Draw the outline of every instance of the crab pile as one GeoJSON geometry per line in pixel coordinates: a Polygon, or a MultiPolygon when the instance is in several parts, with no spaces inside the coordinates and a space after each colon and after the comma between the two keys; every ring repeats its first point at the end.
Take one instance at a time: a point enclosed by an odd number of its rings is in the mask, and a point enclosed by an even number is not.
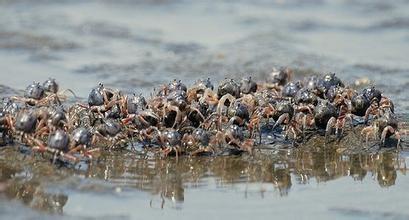
{"type": "Polygon", "coordinates": [[[51,154],[55,159],[75,161],[93,157],[103,150],[121,149],[137,145],[144,150],[153,152],[163,156],[176,156],[187,155],[191,156],[249,153],[262,143],[263,132],[269,132],[297,146],[305,141],[307,132],[322,133],[327,141],[341,139],[345,132],[359,124],[363,124],[360,135],[366,140],[379,140],[380,146],[385,145],[385,140],[394,135],[400,145],[400,133],[392,101],[374,87],[369,87],[359,91],[345,85],[335,74],[331,73],[321,76],[311,76],[299,81],[291,82],[292,70],[285,68],[271,72],[266,82],[257,83],[249,77],[244,78],[239,81],[225,78],[215,88],[210,79],[198,80],[189,88],[180,81],[175,80],[156,89],[149,98],[134,94],[129,95],[117,90],[106,87],[101,83],[91,90],[86,103],[67,101],[67,91],[60,91],[55,79],[48,79],[43,84],[33,83],[25,89],[24,95],[4,98],[0,113],[0,130],[3,142],[17,141],[27,146],[34,152],[51,154]]]}

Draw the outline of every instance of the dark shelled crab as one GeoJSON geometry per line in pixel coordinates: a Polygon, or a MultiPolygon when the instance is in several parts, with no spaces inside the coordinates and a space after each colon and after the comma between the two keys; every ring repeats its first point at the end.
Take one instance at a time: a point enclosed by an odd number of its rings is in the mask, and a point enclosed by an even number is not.
{"type": "Polygon", "coordinates": [[[352,109],[351,110],[352,114],[356,115],[361,117],[366,115],[367,110],[370,106],[371,105],[370,101],[367,97],[362,94],[358,94],[354,96],[353,96],[351,100],[352,109]]]}
{"type": "Polygon", "coordinates": [[[33,109],[22,109],[17,115],[14,121],[13,122],[14,126],[11,127],[12,132],[21,135],[21,140],[24,144],[25,141],[29,142],[33,139],[34,139],[36,135],[37,117],[33,109]]]}
{"type": "Polygon", "coordinates": [[[232,107],[230,107],[227,111],[228,117],[231,119],[229,120],[231,124],[236,124],[240,126],[244,126],[248,124],[250,117],[251,112],[249,112],[248,106],[239,101],[235,101],[237,102],[234,102],[232,107]]]}
{"type": "Polygon", "coordinates": [[[53,153],[55,157],[61,157],[68,160],[72,161],[76,161],[76,158],[66,154],[65,153],[68,149],[69,138],[63,130],[58,129],[51,134],[48,139],[48,144],[43,143],[40,139],[36,138],[36,132],[37,118],[33,112],[29,110],[23,110],[17,115],[15,123],[15,131],[21,135],[21,142],[30,146],[32,146],[33,151],[38,152],[46,152],[53,153]]]}
{"type": "Polygon", "coordinates": [[[42,85],[45,91],[48,92],[53,93],[57,93],[59,90],[59,86],[55,79],[51,78],[47,79],[49,80],[44,81],[44,83],[42,85]]]}
{"type": "Polygon", "coordinates": [[[343,87],[345,86],[343,82],[334,74],[336,73],[329,73],[325,75],[318,81],[318,86],[317,88],[321,95],[324,96],[331,87],[343,87]]]}
{"type": "Polygon", "coordinates": [[[80,127],[76,129],[71,133],[71,140],[70,147],[68,153],[70,154],[79,153],[87,157],[92,159],[94,154],[99,151],[99,148],[90,149],[93,142],[96,142],[95,136],[94,136],[90,130],[90,129],[84,127],[80,127]]]}
{"type": "Polygon", "coordinates": [[[19,131],[28,132],[28,130],[31,130],[31,126],[34,126],[34,137],[42,137],[47,136],[50,132],[54,131],[58,128],[68,129],[68,126],[66,113],[62,106],[42,106],[35,108],[25,108],[21,109],[18,113],[13,116],[9,114],[7,115],[8,123],[9,124],[14,121],[15,126],[10,127],[12,131],[19,131]]]}
{"type": "Polygon", "coordinates": [[[241,96],[252,93],[256,92],[258,87],[257,83],[254,81],[253,81],[251,77],[244,77],[240,82],[240,88],[241,96]]]}
{"type": "Polygon", "coordinates": [[[335,128],[335,134],[339,140],[341,138],[344,132],[345,126],[346,121],[348,120],[352,129],[353,125],[353,117],[351,113],[351,107],[346,96],[341,93],[339,93],[335,95],[334,99],[334,103],[337,108],[338,106],[338,116],[336,117],[333,116],[328,120],[326,128],[326,140],[331,132],[332,128],[335,128]]]}
{"type": "Polygon", "coordinates": [[[275,104],[275,111],[273,115],[273,119],[275,120],[275,125],[274,123],[273,129],[279,125],[287,123],[293,118],[295,111],[293,106],[291,102],[284,101],[280,101],[275,104]]]}
{"type": "Polygon", "coordinates": [[[287,67],[282,67],[279,69],[273,69],[268,78],[267,81],[266,87],[269,88],[273,88],[275,89],[280,88],[286,84],[292,79],[293,71],[293,70],[287,67]]]}
{"type": "Polygon", "coordinates": [[[225,93],[218,101],[217,104],[216,111],[209,115],[203,123],[202,127],[208,130],[213,127],[214,124],[216,126],[216,130],[221,130],[222,128],[222,124],[230,119],[227,117],[228,111],[231,107],[232,108],[236,99],[234,96],[229,93],[225,93]]]}
{"type": "Polygon", "coordinates": [[[241,97],[240,96],[240,84],[238,83],[233,79],[226,78],[220,82],[217,90],[217,94],[219,98],[223,97],[224,95],[229,94],[234,97],[237,98],[241,97]]]}
{"type": "Polygon", "coordinates": [[[126,116],[130,114],[135,114],[146,109],[147,107],[147,103],[145,99],[142,95],[142,94],[137,95],[134,93],[133,95],[129,96],[125,96],[122,100],[121,106],[122,114],[126,116]]]}
{"type": "Polygon", "coordinates": [[[44,92],[45,92],[47,96],[52,95],[56,96],[56,100],[59,104],[60,103],[66,99],[67,99],[67,97],[66,93],[70,93],[74,98],[78,98],[74,92],[70,89],[66,89],[62,91],[60,91],[60,89],[59,85],[54,78],[50,78],[43,82],[42,87],[44,88],[44,92]]]}
{"type": "Polygon", "coordinates": [[[32,140],[34,145],[33,145],[32,149],[36,152],[45,153],[45,152],[53,154],[53,159],[54,163],[57,159],[69,160],[68,161],[72,162],[76,162],[80,159],[68,153],[69,149],[70,141],[70,136],[63,130],[58,129],[49,135],[48,139],[47,144],[44,143],[38,139],[34,139],[32,140]]]}
{"type": "Polygon", "coordinates": [[[170,81],[168,88],[170,92],[175,91],[182,91],[187,92],[187,86],[180,81],[182,80],[178,80],[174,79],[171,83],[170,81]]]}
{"type": "Polygon", "coordinates": [[[93,88],[90,92],[87,99],[88,105],[80,104],[79,103],[80,106],[88,109],[92,112],[98,113],[102,115],[104,113],[111,109],[114,105],[118,105],[120,102],[120,98],[122,97],[119,92],[120,91],[115,91],[109,88],[107,88],[101,83],[99,83],[97,87],[93,88]]]}
{"type": "Polygon", "coordinates": [[[37,127],[36,128],[37,132],[36,132],[38,136],[43,136],[48,134],[54,131],[59,128],[62,129],[63,127],[66,131],[67,130],[69,125],[67,120],[68,120],[67,114],[63,107],[61,106],[51,106],[47,107],[41,107],[34,110],[38,121],[37,127]]]}
{"type": "Polygon", "coordinates": [[[281,92],[283,97],[294,97],[298,91],[302,88],[302,86],[301,82],[289,82],[291,83],[287,83],[283,88],[281,92]]]}
{"type": "Polygon", "coordinates": [[[206,90],[211,91],[213,91],[214,87],[210,80],[210,78],[209,78],[205,80],[199,80],[194,83],[194,85],[187,90],[187,98],[188,102],[199,101],[204,95],[206,90]]]}
{"type": "Polygon", "coordinates": [[[169,93],[162,109],[162,114],[163,122],[166,127],[170,127],[175,128],[182,122],[184,112],[188,105],[186,92],[183,90],[173,90],[173,91],[169,93]]]}
{"type": "Polygon", "coordinates": [[[124,125],[129,126],[133,129],[144,129],[148,128],[152,126],[159,126],[160,121],[160,117],[156,113],[149,109],[139,111],[133,114],[130,114],[125,118],[121,120],[124,125]]]}
{"type": "Polygon", "coordinates": [[[212,155],[216,152],[215,151],[214,147],[209,144],[211,135],[208,131],[201,128],[195,128],[189,133],[185,133],[182,138],[182,146],[188,151],[190,151],[190,155],[194,156],[201,155],[212,155]]]}
{"type": "Polygon", "coordinates": [[[375,139],[379,138],[380,140],[380,145],[381,147],[385,145],[385,142],[387,138],[393,135],[395,135],[395,136],[397,140],[397,148],[399,148],[401,140],[401,135],[399,130],[398,129],[398,120],[391,110],[387,110],[386,112],[372,122],[372,125],[366,127],[362,129],[361,133],[361,137],[365,135],[366,139],[365,137],[366,142],[368,142],[370,136],[376,137],[375,138],[375,139]]]}
{"type": "Polygon", "coordinates": [[[384,113],[389,111],[393,113],[394,113],[394,106],[391,100],[388,98],[382,95],[380,100],[379,101],[377,97],[372,98],[370,105],[367,109],[364,116],[364,121],[366,125],[367,123],[370,115],[376,116],[374,117],[378,118],[384,114],[384,113]]]}
{"type": "Polygon", "coordinates": [[[107,147],[108,149],[119,148],[121,143],[123,143],[127,142],[127,134],[124,129],[123,125],[115,120],[111,119],[104,119],[101,123],[95,126],[93,130],[94,138],[93,142],[96,143],[102,142],[108,145],[107,147]]]}
{"type": "Polygon", "coordinates": [[[32,106],[42,106],[50,104],[48,103],[60,104],[60,102],[57,96],[55,95],[47,95],[43,86],[41,86],[39,82],[34,82],[31,84],[25,89],[23,97],[17,96],[12,97],[12,99],[16,101],[20,101],[32,106]]]}
{"type": "Polygon", "coordinates": [[[277,114],[276,103],[284,100],[277,91],[270,89],[267,90],[259,91],[249,98],[243,97],[242,96],[241,100],[247,100],[243,103],[249,103],[247,105],[251,116],[249,120],[248,127],[250,133],[250,137],[254,137],[256,131],[258,132],[260,141],[261,144],[261,127],[262,119],[266,121],[265,125],[269,125],[270,118],[273,118],[277,114]],[[248,100],[251,100],[250,103],[248,100]]]}
{"type": "Polygon", "coordinates": [[[161,148],[161,152],[166,158],[169,154],[174,153],[176,157],[176,160],[184,151],[182,145],[182,136],[178,131],[171,128],[168,128],[162,131],[160,131],[156,128],[153,129],[156,131],[158,142],[161,148]]]}
{"type": "MultiPolygon", "coordinates": [[[[174,80],[167,84],[162,85],[156,93],[155,96],[166,96],[173,91],[181,90],[182,91],[187,92],[187,86],[180,81],[182,80],[178,80],[174,79],[174,80]]],[[[155,90],[156,92],[156,89],[155,90]]]]}
{"type": "Polygon", "coordinates": [[[59,86],[54,79],[51,78],[47,80],[42,84],[35,82],[27,86],[22,97],[18,96],[11,97],[13,100],[20,101],[29,105],[34,106],[47,106],[51,104],[61,105],[62,101],[68,98],[65,93],[69,92],[75,97],[76,97],[75,93],[71,90],[67,89],[61,92],[59,90],[59,86]]]}
{"type": "Polygon", "coordinates": [[[187,115],[184,121],[188,127],[188,125],[190,125],[197,128],[198,127],[204,122],[207,116],[207,111],[208,109],[206,105],[201,104],[197,102],[191,102],[190,106],[189,104],[189,109],[186,113],[187,115]]]}
{"type": "Polygon", "coordinates": [[[253,151],[254,143],[253,139],[251,139],[245,138],[243,130],[240,126],[233,124],[226,126],[228,127],[221,131],[219,131],[215,134],[210,142],[211,145],[216,146],[223,149],[227,146],[231,146],[235,149],[241,151],[252,153],[253,151]]]}
{"type": "Polygon", "coordinates": [[[328,124],[328,121],[333,117],[338,117],[337,110],[335,106],[329,102],[325,100],[320,100],[317,105],[314,109],[314,122],[316,127],[320,129],[326,129],[328,124]]]}
{"type": "Polygon", "coordinates": [[[298,141],[301,136],[302,133],[303,135],[303,130],[299,127],[302,125],[300,117],[296,117],[296,112],[291,102],[281,101],[276,104],[276,111],[273,117],[275,120],[275,122],[272,128],[273,130],[277,127],[282,125],[283,127],[284,125],[284,137],[287,138],[291,135],[292,135],[293,141],[298,141]]]}
{"type": "Polygon", "coordinates": [[[314,116],[314,111],[315,107],[318,103],[318,97],[311,90],[307,88],[303,88],[298,91],[295,96],[294,99],[296,105],[295,107],[296,117],[300,124],[301,124],[301,128],[303,136],[304,138],[305,136],[305,130],[314,126],[315,125],[314,116]]]}
{"type": "Polygon", "coordinates": [[[266,123],[268,126],[270,118],[272,118],[276,111],[275,107],[270,103],[266,103],[264,106],[260,106],[255,109],[252,113],[250,117],[248,125],[248,129],[250,134],[250,137],[253,138],[257,132],[259,136],[259,141],[261,144],[261,127],[262,119],[266,119],[266,123]]]}

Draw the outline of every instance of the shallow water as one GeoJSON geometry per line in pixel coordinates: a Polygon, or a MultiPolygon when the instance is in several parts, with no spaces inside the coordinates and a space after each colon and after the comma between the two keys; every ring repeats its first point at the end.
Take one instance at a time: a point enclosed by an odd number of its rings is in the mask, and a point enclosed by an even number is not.
{"type": "MultiPolygon", "coordinates": [[[[55,77],[64,88],[73,89],[80,97],[86,97],[89,90],[99,82],[130,92],[149,94],[152,88],[175,78],[181,79],[189,85],[199,78],[211,77],[214,82],[229,76],[238,78],[244,75],[250,75],[262,81],[273,67],[288,66],[295,68],[299,76],[330,71],[336,72],[340,78],[350,83],[362,77],[367,77],[393,100],[402,121],[408,122],[409,102],[407,90],[409,83],[409,63],[406,58],[409,47],[409,2],[404,0],[391,2],[377,1],[297,1],[221,1],[217,3],[210,1],[191,2],[185,1],[35,1],[0,1],[0,77],[2,97],[12,94],[34,81],[42,81],[49,77],[55,77]]],[[[106,156],[89,166],[74,169],[58,168],[48,162],[19,153],[15,148],[0,148],[0,218],[53,218],[57,216],[66,218],[149,219],[165,218],[170,219],[216,219],[227,218],[246,219],[250,218],[263,219],[273,216],[278,218],[327,219],[331,216],[337,219],[409,219],[406,200],[409,181],[406,175],[407,149],[399,154],[392,149],[362,153],[341,152],[318,146],[311,149],[279,149],[272,147],[254,157],[189,158],[161,160],[146,159],[141,155],[123,152],[106,156]]]]}

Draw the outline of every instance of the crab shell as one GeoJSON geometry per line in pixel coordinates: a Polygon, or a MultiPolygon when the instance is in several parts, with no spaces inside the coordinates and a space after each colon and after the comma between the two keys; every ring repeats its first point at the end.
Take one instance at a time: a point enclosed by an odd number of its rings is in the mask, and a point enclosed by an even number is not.
{"type": "Polygon", "coordinates": [[[43,87],[38,83],[34,83],[30,85],[26,88],[26,89],[24,93],[24,97],[29,98],[36,99],[34,100],[39,100],[44,97],[45,92],[43,87]]]}
{"type": "Polygon", "coordinates": [[[354,96],[351,100],[352,108],[351,113],[357,116],[363,116],[365,115],[367,110],[370,106],[370,102],[368,98],[362,94],[361,94],[354,96]]]}
{"type": "Polygon", "coordinates": [[[33,113],[29,111],[23,111],[18,114],[15,123],[15,128],[20,131],[27,133],[33,133],[35,130],[37,122],[37,119],[33,113]]]}
{"type": "Polygon", "coordinates": [[[68,151],[70,140],[69,136],[65,131],[61,130],[57,130],[51,134],[50,135],[48,139],[48,146],[51,148],[57,149],[65,152],[68,151]]]}
{"type": "Polygon", "coordinates": [[[251,77],[246,77],[242,79],[240,83],[240,90],[242,94],[248,94],[253,93],[257,91],[257,83],[252,80],[251,77]]]}
{"type": "Polygon", "coordinates": [[[314,112],[314,117],[315,123],[318,128],[325,129],[330,118],[333,117],[337,117],[337,111],[336,107],[331,104],[327,102],[321,102],[315,107],[314,112]]]}
{"type": "Polygon", "coordinates": [[[220,82],[218,89],[217,94],[219,98],[225,95],[226,94],[230,94],[235,97],[237,98],[240,97],[240,87],[237,83],[237,82],[232,79],[227,79],[227,78],[220,82]]]}
{"type": "Polygon", "coordinates": [[[55,80],[56,79],[50,78],[43,83],[43,87],[45,91],[53,93],[57,93],[59,89],[59,85],[58,85],[55,80]]]}
{"type": "Polygon", "coordinates": [[[92,138],[92,134],[89,129],[82,127],[74,130],[72,134],[72,140],[78,145],[84,145],[88,146],[91,142],[92,138]]]}

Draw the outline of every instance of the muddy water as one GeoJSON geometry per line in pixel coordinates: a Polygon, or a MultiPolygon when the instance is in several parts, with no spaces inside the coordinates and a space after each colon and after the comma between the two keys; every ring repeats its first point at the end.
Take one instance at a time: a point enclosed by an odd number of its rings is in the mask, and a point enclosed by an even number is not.
{"type": "MultiPolygon", "coordinates": [[[[248,74],[261,81],[275,67],[288,65],[296,69],[298,76],[329,71],[337,72],[340,78],[350,83],[359,78],[367,77],[393,99],[402,121],[408,122],[409,102],[407,88],[409,84],[409,63],[406,58],[409,47],[409,2],[404,0],[391,2],[379,1],[297,1],[222,1],[218,2],[160,1],[16,1],[0,0],[0,79],[2,96],[13,94],[33,81],[42,81],[49,77],[57,78],[62,87],[73,89],[80,97],[86,97],[89,90],[99,82],[130,92],[149,94],[153,87],[178,77],[189,85],[197,79],[209,77],[215,81],[228,77],[240,77],[248,74]]],[[[72,168],[59,168],[43,160],[20,153],[17,146],[0,148],[0,218],[63,218],[152,219],[217,219],[226,218],[247,219],[251,218],[262,219],[273,216],[278,218],[327,219],[332,215],[339,219],[409,219],[407,204],[409,179],[406,175],[407,150],[398,153],[393,149],[360,153],[343,151],[316,144],[312,147],[300,149],[283,149],[271,145],[254,157],[189,158],[158,160],[131,152],[120,152],[108,155],[90,165],[72,168]]]]}

